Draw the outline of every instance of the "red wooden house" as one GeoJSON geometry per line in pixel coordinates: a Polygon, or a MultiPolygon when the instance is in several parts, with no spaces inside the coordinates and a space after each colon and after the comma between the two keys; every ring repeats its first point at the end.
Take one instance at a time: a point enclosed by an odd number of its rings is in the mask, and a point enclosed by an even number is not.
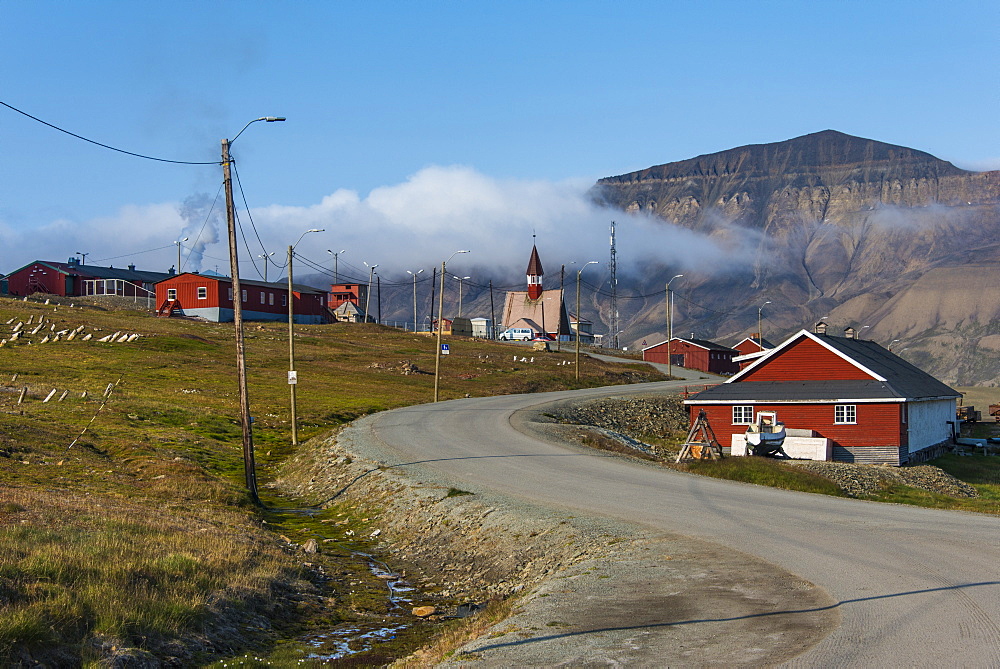
{"type": "Polygon", "coordinates": [[[733,357],[739,354],[737,350],[706,340],[675,337],[674,339],[642,348],[643,361],[667,364],[717,374],[732,374],[739,371],[739,365],[733,362],[733,357]]]}
{"type": "Polygon", "coordinates": [[[77,258],[70,258],[65,262],[43,261],[37,260],[10,273],[6,278],[8,293],[13,296],[25,296],[37,293],[65,296],[119,296],[143,299],[152,298],[155,283],[171,276],[173,272],[155,272],[136,269],[135,265],[130,265],[126,268],[105,267],[81,264],[77,258]]]}
{"type": "Polygon", "coordinates": [[[830,440],[832,459],[845,462],[899,464],[923,460],[935,456],[954,434],[955,408],[959,393],[876,343],[854,338],[852,329],[845,338],[826,335],[823,327],[820,332],[800,331],[724,383],[685,399],[693,421],[702,409],[722,446],[734,445],[760,412],[774,412],[787,429],[830,440]]]}
{"type": "Polygon", "coordinates": [[[754,333],[749,337],[745,338],[733,347],[740,353],[732,359],[738,364],[740,369],[743,369],[756,360],[763,356],[765,352],[774,348],[774,344],[767,340],[760,337],[759,333],[754,333]]]}
{"type": "MultiPolygon", "coordinates": [[[[179,315],[200,317],[213,322],[229,322],[233,320],[233,304],[232,283],[229,277],[203,275],[195,273],[183,273],[156,284],[156,301],[159,315],[179,315]]],[[[288,284],[265,282],[241,279],[242,315],[245,320],[288,320],[288,284]]],[[[325,291],[301,285],[293,285],[293,309],[295,322],[309,324],[323,323],[329,320],[325,291]]]]}

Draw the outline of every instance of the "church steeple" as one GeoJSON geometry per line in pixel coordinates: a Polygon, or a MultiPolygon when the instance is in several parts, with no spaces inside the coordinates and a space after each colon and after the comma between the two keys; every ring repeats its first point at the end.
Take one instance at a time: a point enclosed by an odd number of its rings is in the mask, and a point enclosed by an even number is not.
{"type": "Polygon", "coordinates": [[[535,300],[540,298],[543,290],[542,283],[542,277],[544,273],[536,247],[533,243],[533,246],[527,270],[528,299],[535,300]]]}

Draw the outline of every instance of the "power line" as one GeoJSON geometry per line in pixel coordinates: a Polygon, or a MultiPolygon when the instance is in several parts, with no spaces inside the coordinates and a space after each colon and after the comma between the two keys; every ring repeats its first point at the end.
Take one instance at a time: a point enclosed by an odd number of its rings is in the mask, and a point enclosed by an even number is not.
{"type": "Polygon", "coordinates": [[[82,136],[52,124],[25,112],[0,100],[0,105],[46,126],[86,142],[117,152],[144,159],[167,163],[189,165],[218,165],[220,161],[184,161],[167,159],[145,155],[117,148],[82,136]]]}

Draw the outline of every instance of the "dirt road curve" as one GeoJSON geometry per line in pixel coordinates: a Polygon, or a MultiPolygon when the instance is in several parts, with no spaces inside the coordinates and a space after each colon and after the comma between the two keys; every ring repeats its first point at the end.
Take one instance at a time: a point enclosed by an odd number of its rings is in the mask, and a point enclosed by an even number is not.
{"type": "MultiPolygon", "coordinates": [[[[407,408],[367,417],[352,427],[353,439],[386,464],[429,468],[444,478],[533,502],[636,524],[645,532],[675,533],[714,543],[722,555],[728,548],[754,555],[825,590],[841,622],[825,638],[787,662],[793,666],[916,666],[921,667],[1000,666],[1000,518],[809,495],[697,477],[551,443],[533,434],[524,411],[552,401],[676,389],[684,381],[580,391],[461,400],[407,408]]],[[[619,630],[601,643],[653,647],[672,633],[671,645],[685,642],[678,626],[636,616],[634,610],[600,608],[600,622],[582,619],[595,593],[581,592],[571,609],[554,618],[573,625],[571,632],[555,630],[532,644],[479,642],[480,658],[490,664],[606,664],[615,657],[630,657],[635,665],[652,663],[655,657],[609,651],[603,660],[572,655],[592,632],[619,630]]],[[[754,648],[753,625],[729,626],[729,651],[754,648]]],[[[700,656],[698,664],[731,663],[739,654],[721,655],[716,660],[700,656]]],[[[777,579],[770,572],[752,583],[757,589],[777,579]]],[[[774,615],[806,617],[816,612],[775,611],[774,615]]],[[[610,586],[615,574],[609,572],[601,583],[610,586]]]]}

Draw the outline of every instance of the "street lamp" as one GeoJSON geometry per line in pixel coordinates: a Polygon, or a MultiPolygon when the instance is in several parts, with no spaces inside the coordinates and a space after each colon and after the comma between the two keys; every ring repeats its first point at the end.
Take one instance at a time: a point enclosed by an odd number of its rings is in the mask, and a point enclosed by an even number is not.
{"type": "Polygon", "coordinates": [[[370,302],[372,283],[374,271],[378,266],[378,264],[370,265],[366,262],[362,263],[370,269],[370,275],[366,297],[365,322],[367,323],[369,319],[369,312],[370,302]]]}
{"type": "Polygon", "coordinates": [[[576,291],[576,313],[577,325],[576,329],[575,364],[575,376],[576,380],[580,380],[580,331],[582,318],[580,312],[580,287],[582,271],[590,264],[599,264],[598,261],[589,261],[582,266],[577,272],[576,291]]]}
{"type": "Polygon", "coordinates": [[[86,256],[91,254],[90,253],[76,252],[75,253],[75,254],[81,256],[81,265],[85,265],[86,256]]]}
{"type": "Polygon", "coordinates": [[[421,269],[416,272],[408,270],[405,271],[413,277],[413,295],[414,317],[414,332],[417,332],[418,324],[417,297],[417,288],[416,290],[417,275],[423,272],[425,270],[421,269]]]}
{"type": "Polygon", "coordinates": [[[764,306],[771,303],[771,301],[765,301],[758,309],[758,338],[761,342],[763,339],[763,335],[761,326],[762,320],[762,310],[764,306]]]}
{"type": "Polygon", "coordinates": [[[446,272],[446,263],[450,261],[455,255],[463,253],[470,253],[470,250],[460,250],[453,253],[447,260],[442,262],[441,269],[439,305],[437,335],[437,348],[435,358],[434,402],[439,402],[439,377],[442,339],[444,280],[446,272]]]}
{"type": "Polygon", "coordinates": [[[182,242],[188,241],[188,237],[183,238],[183,239],[173,242],[177,247],[177,273],[178,275],[182,272],[181,265],[181,254],[182,242]]]}
{"type": "Polygon", "coordinates": [[[270,263],[270,257],[276,253],[271,251],[270,253],[258,254],[257,257],[264,260],[264,280],[267,284],[267,276],[268,266],[270,263]]]}
{"type": "Polygon", "coordinates": [[[335,279],[334,283],[339,285],[339,266],[338,268],[339,255],[347,251],[343,250],[338,252],[334,252],[328,249],[326,252],[334,256],[335,263],[334,272],[335,279]]]}
{"type": "MultiPolygon", "coordinates": [[[[453,278],[459,281],[460,290],[459,291],[459,300],[458,317],[462,317],[462,307],[463,285],[464,281],[472,278],[468,276],[463,277],[453,276],[453,278]]],[[[544,307],[543,312],[544,314],[544,307]]]]}
{"type": "Polygon", "coordinates": [[[672,377],[672,343],[673,319],[672,294],[670,288],[672,281],[685,275],[679,274],[672,277],[666,284],[666,296],[667,302],[666,307],[667,311],[668,345],[668,378],[672,377]]]}
{"type": "Polygon", "coordinates": [[[232,188],[230,146],[249,125],[257,121],[284,121],[285,117],[262,117],[248,122],[232,140],[221,139],[222,161],[226,202],[229,253],[233,294],[234,327],[235,331],[237,365],[245,474],[245,480],[252,501],[256,504],[260,503],[257,488],[246,372],[242,312],[242,294],[239,277],[238,252],[235,223],[235,215],[232,188]]]}
{"type": "Polygon", "coordinates": [[[293,446],[297,445],[297,416],[296,395],[297,375],[295,371],[293,330],[294,314],[293,265],[294,248],[299,244],[306,234],[324,232],[324,229],[310,229],[300,235],[295,244],[289,246],[287,260],[288,270],[287,274],[288,286],[288,330],[289,364],[288,382],[290,390],[291,442],[293,446]]]}

